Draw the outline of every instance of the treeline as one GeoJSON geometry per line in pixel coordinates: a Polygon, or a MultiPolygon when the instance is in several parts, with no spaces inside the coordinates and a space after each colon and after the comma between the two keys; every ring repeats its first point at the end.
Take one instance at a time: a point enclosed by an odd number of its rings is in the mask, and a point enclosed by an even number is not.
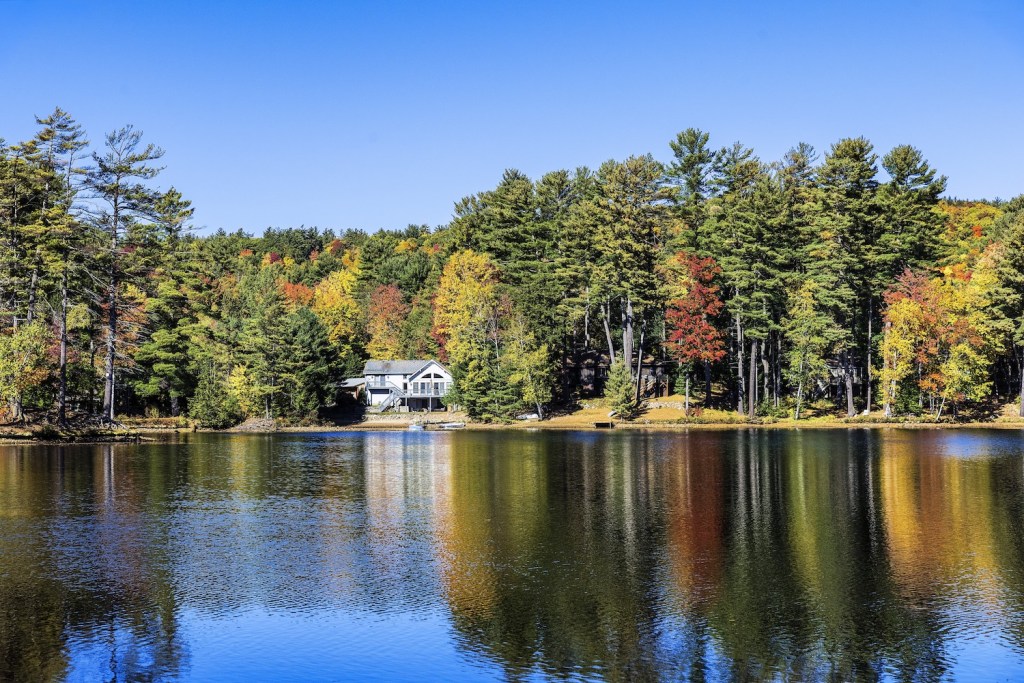
{"type": "Polygon", "coordinates": [[[739,143],[715,150],[706,133],[689,128],[671,142],[668,164],[647,155],[531,178],[510,169],[495,188],[460,200],[447,227],[340,233],[303,228],[201,236],[191,233],[192,205],[177,191],[156,189],[161,151],[130,126],[111,133],[92,151],[83,130],[58,108],[30,141],[0,146],[0,398],[9,420],[46,419],[59,423],[86,415],[112,422],[120,414],[188,415],[209,426],[223,426],[251,416],[311,417],[338,398],[337,384],[371,358],[440,358],[456,378],[450,399],[477,418],[494,420],[573,404],[597,389],[624,416],[635,412],[651,385],[650,367],[670,367],[678,391],[711,406],[734,409],[748,416],[805,413],[807,404],[849,415],[882,408],[888,415],[943,414],[1018,400],[1024,386],[1024,203],[944,201],[945,181],[913,146],[898,146],[880,158],[864,138],[841,139],[822,158],[802,143],[777,162],[765,162],[739,143]]]}

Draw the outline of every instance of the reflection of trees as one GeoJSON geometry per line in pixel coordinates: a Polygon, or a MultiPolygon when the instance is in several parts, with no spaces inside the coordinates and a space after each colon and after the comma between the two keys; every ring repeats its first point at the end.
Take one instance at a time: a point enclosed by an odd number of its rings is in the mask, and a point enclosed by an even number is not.
{"type": "Polygon", "coordinates": [[[1024,624],[1021,620],[1024,591],[1024,563],[1022,559],[1022,489],[1019,439],[1009,443],[1009,453],[1001,453],[1003,435],[962,433],[950,434],[928,432],[911,435],[890,432],[882,440],[883,448],[880,465],[880,487],[893,577],[904,600],[920,609],[942,613],[943,630],[954,636],[960,631],[986,631],[997,625],[1015,640],[1018,648],[1024,645],[1024,624]]]}
{"type": "Polygon", "coordinates": [[[20,680],[53,681],[64,677],[67,666],[63,645],[62,591],[60,586],[49,580],[41,579],[52,562],[46,540],[38,531],[54,507],[48,458],[41,457],[38,448],[0,448],[0,680],[20,680]]]}
{"type": "Polygon", "coordinates": [[[4,574],[0,576],[0,658],[0,679],[8,675],[15,680],[56,680],[68,675],[74,678],[107,677],[142,679],[173,675],[181,669],[186,652],[176,630],[174,595],[163,558],[158,555],[159,539],[165,532],[146,513],[146,486],[136,483],[129,450],[110,445],[91,447],[16,448],[0,450],[0,469],[4,490],[0,500],[4,574]],[[101,671],[77,671],[75,667],[89,650],[103,653],[93,661],[102,662],[101,671]]]}
{"type": "Polygon", "coordinates": [[[497,663],[512,680],[540,673],[636,680],[669,678],[934,679],[945,675],[959,638],[985,625],[1024,650],[1024,476],[1017,437],[961,434],[814,430],[798,432],[732,431],[656,435],[559,433],[358,434],[341,437],[205,435],[180,445],[0,448],[0,680],[54,680],[112,673],[127,677],[171,677],[188,665],[177,615],[184,607],[216,617],[249,607],[402,612],[431,609],[442,595],[462,649],[497,663]]]}
{"type": "Polygon", "coordinates": [[[653,458],[647,437],[592,441],[588,436],[459,434],[451,449],[448,488],[439,502],[437,527],[445,594],[456,626],[467,646],[499,661],[512,678],[520,678],[536,667],[551,673],[572,671],[600,675],[612,680],[654,680],[665,670],[657,665],[659,643],[655,627],[658,603],[652,583],[662,539],[649,531],[657,528],[653,472],[653,458]]]}
{"type": "MultiPolygon", "coordinates": [[[[650,436],[530,435],[459,434],[446,457],[447,483],[437,483],[437,532],[445,595],[466,645],[500,662],[514,679],[534,670],[592,672],[613,678],[663,677],[673,672],[697,679],[724,671],[738,679],[793,678],[875,679],[885,676],[932,679],[943,675],[949,663],[946,626],[937,607],[906,599],[899,547],[892,549],[886,460],[898,446],[876,431],[783,433],[752,431],[650,436]]],[[[986,478],[968,477],[973,496],[991,487],[986,478]]],[[[999,526],[981,507],[976,519],[984,527],[999,526]]],[[[992,555],[983,540],[978,562],[992,555]]],[[[972,564],[972,575],[985,576],[984,566],[972,564]]],[[[932,585],[932,598],[943,589],[932,585]]]]}

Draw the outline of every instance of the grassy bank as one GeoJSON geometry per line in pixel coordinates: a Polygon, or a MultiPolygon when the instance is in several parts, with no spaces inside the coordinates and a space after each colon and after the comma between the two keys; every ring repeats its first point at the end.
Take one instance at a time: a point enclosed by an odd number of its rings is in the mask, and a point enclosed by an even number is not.
{"type": "Polygon", "coordinates": [[[616,430],[686,431],[743,428],[772,429],[854,429],[877,428],[937,429],[980,428],[1024,429],[1024,418],[1018,417],[1016,405],[1005,405],[988,420],[935,420],[928,416],[906,416],[887,420],[881,411],[849,418],[841,415],[813,412],[798,421],[788,417],[759,417],[752,421],[736,412],[710,409],[685,411],[677,397],[668,397],[644,409],[634,420],[623,420],[609,416],[608,408],[598,402],[552,415],[543,420],[530,420],[507,423],[476,423],[466,415],[458,412],[367,415],[360,419],[340,420],[324,420],[316,424],[292,424],[278,420],[255,419],[226,430],[203,430],[184,418],[123,418],[117,425],[110,427],[80,424],[61,429],[48,425],[0,425],[0,444],[46,443],[128,442],[153,439],[160,433],[203,431],[234,433],[318,433],[338,431],[356,431],[407,430],[413,423],[430,425],[445,422],[464,422],[467,429],[498,430],[605,430],[595,425],[611,422],[616,430]]]}

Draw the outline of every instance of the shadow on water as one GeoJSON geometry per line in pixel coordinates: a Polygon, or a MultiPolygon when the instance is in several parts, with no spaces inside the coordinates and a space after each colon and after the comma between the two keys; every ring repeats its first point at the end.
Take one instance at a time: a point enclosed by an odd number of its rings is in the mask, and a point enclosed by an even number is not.
{"type": "Polygon", "coordinates": [[[736,430],[681,433],[343,433],[316,435],[184,435],[159,444],[0,447],[0,680],[105,680],[382,678],[689,680],[926,680],[982,673],[998,679],[1024,676],[1024,433],[987,431],[816,430],[801,432],[736,430]]]}

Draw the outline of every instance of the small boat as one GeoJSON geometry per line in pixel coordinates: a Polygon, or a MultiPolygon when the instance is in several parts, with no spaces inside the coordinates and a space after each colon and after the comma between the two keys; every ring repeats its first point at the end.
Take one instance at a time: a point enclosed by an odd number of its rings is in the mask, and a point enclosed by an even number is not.
{"type": "Polygon", "coordinates": [[[444,430],[448,430],[461,429],[465,427],[465,423],[461,422],[449,422],[445,423],[438,424],[438,428],[444,430]]]}
{"type": "Polygon", "coordinates": [[[407,427],[409,431],[424,431],[425,427],[421,424],[411,424],[407,427]]]}

